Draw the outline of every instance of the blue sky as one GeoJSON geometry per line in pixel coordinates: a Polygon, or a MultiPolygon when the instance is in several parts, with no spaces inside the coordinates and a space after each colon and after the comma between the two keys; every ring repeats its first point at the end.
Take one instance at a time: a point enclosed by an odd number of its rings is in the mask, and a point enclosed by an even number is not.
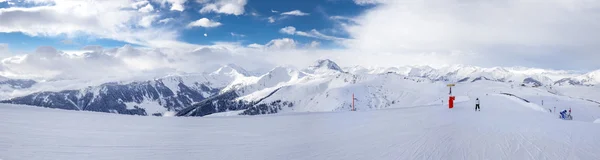
{"type": "MultiPolygon", "coordinates": [[[[244,7],[245,12],[239,15],[216,13],[199,13],[204,5],[193,1],[186,1],[184,11],[174,11],[167,7],[161,7],[160,1],[149,1],[150,5],[154,6],[152,12],[161,13],[160,19],[173,18],[171,22],[165,24],[154,22],[156,26],[178,31],[179,35],[176,40],[192,44],[210,45],[216,42],[238,42],[244,45],[248,45],[253,43],[264,44],[274,39],[281,38],[292,38],[300,43],[320,42],[322,48],[340,48],[344,47],[329,40],[302,36],[285,34],[278,32],[282,27],[293,26],[299,31],[308,31],[315,29],[321,33],[340,38],[349,38],[349,34],[340,29],[340,24],[330,18],[333,16],[352,17],[359,15],[367,9],[374,7],[376,5],[360,5],[351,0],[311,0],[293,1],[271,0],[249,0],[244,7]],[[186,27],[189,23],[202,18],[207,18],[213,21],[217,21],[223,25],[208,28],[202,27],[186,27]],[[285,16],[281,13],[298,10],[309,15],[301,16],[285,16]],[[269,17],[274,18],[275,22],[269,22],[269,17]]],[[[8,44],[12,52],[31,52],[38,46],[52,46],[60,50],[76,50],[89,45],[99,45],[106,48],[123,46],[129,42],[100,37],[93,35],[80,34],[76,36],[70,36],[63,34],[48,36],[33,36],[19,32],[0,32],[0,43],[8,44]]],[[[0,8],[41,6],[46,4],[41,4],[13,1],[14,5],[9,5],[10,1],[0,2],[0,8]]],[[[131,44],[138,47],[138,44],[131,44]]]]}
{"type": "Polygon", "coordinates": [[[305,67],[318,59],[331,59],[343,67],[351,66],[386,67],[412,65],[423,65],[438,66],[460,64],[488,67],[502,66],[507,67],[517,66],[565,70],[590,71],[599,69],[600,49],[600,1],[564,0],[513,0],[491,1],[437,0],[114,0],[0,0],[0,76],[45,79],[61,76],[90,77],[107,77],[101,73],[128,76],[147,73],[168,74],[176,72],[203,72],[220,65],[234,63],[250,70],[284,66],[305,67]],[[82,48],[93,45],[98,47],[82,48]]]}

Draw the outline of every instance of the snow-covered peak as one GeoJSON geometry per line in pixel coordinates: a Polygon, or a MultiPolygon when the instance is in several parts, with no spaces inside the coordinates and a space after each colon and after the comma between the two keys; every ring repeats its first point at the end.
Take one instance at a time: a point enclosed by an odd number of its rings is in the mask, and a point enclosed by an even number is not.
{"type": "Polygon", "coordinates": [[[354,66],[350,67],[345,67],[344,70],[345,70],[352,74],[366,74],[370,72],[370,69],[366,68],[362,66],[354,66]]]}
{"type": "Polygon", "coordinates": [[[593,71],[580,76],[574,78],[582,82],[582,84],[595,85],[600,84],[600,70],[595,70],[597,71],[593,71]]]}
{"type": "Polygon", "coordinates": [[[235,90],[238,95],[247,95],[252,93],[258,91],[265,89],[273,89],[281,86],[288,85],[293,83],[297,83],[299,79],[301,79],[306,76],[306,74],[294,68],[290,67],[284,67],[280,66],[275,68],[263,75],[259,77],[252,77],[240,78],[244,81],[239,81],[237,80],[223,90],[224,91],[228,91],[235,90]]]}
{"type": "MultiPolygon", "coordinates": [[[[284,67],[280,66],[273,69],[266,74],[262,76],[261,76],[259,81],[264,83],[275,82],[273,83],[287,82],[291,80],[296,80],[301,78],[305,76],[306,75],[302,72],[301,72],[296,69],[289,67],[284,67]]],[[[267,84],[265,85],[269,85],[271,84],[267,84]]]]}
{"type": "Polygon", "coordinates": [[[221,75],[237,75],[246,76],[250,76],[250,73],[241,67],[234,64],[228,64],[221,67],[212,73],[212,74],[221,75]]]}
{"type": "Polygon", "coordinates": [[[433,75],[439,75],[439,74],[436,69],[433,68],[429,66],[412,66],[408,72],[408,76],[421,77],[429,77],[433,75]]]}
{"type": "Polygon", "coordinates": [[[320,59],[322,60],[317,60],[313,65],[309,66],[307,70],[309,71],[320,72],[334,71],[339,72],[343,72],[343,70],[334,62],[328,59],[320,59]]]}

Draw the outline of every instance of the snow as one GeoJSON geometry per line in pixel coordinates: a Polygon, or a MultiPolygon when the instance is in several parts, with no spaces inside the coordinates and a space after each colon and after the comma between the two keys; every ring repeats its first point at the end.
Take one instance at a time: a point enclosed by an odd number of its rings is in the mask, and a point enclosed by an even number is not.
{"type": "Polygon", "coordinates": [[[205,116],[206,117],[216,117],[231,116],[237,116],[243,112],[245,111],[243,110],[239,110],[237,111],[231,111],[216,113],[205,116]]]}
{"type": "MultiPolygon", "coordinates": [[[[515,97],[508,96],[508,98],[507,99],[511,100],[517,103],[521,103],[522,106],[525,106],[531,108],[531,109],[543,112],[548,112],[548,110],[536,104],[532,103],[528,103],[522,100],[515,97]]],[[[507,96],[508,95],[501,95],[503,96],[507,96]]]]}
{"type": "Polygon", "coordinates": [[[284,114],[259,116],[211,117],[152,117],[132,116],[87,112],[79,112],[33,107],[0,104],[0,159],[199,159],[263,159],[268,160],[291,159],[482,159],[600,159],[600,141],[597,137],[600,133],[600,128],[595,124],[588,122],[560,120],[550,113],[540,112],[526,106],[521,102],[512,100],[507,96],[496,94],[483,96],[471,91],[472,96],[460,93],[469,89],[457,87],[456,97],[467,97],[472,101],[476,95],[482,100],[481,112],[473,112],[473,103],[467,102],[457,103],[454,109],[439,105],[350,112],[350,111],[320,113],[284,114]]]}
{"type": "Polygon", "coordinates": [[[141,102],[141,103],[131,102],[127,102],[123,103],[125,104],[127,109],[135,109],[134,107],[136,106],[145,110],[148,115],[151,115],[155,113],[160,113],[162,114],[166,112],[167,110],[168,109],[162,106],[156,101],[148,100],[146,99],[141,102]]]}
{"type": "MultiPolygon", "coordinates": [[[[236,65],[226,65],[209,74],[191,74],[162,77],[163,83],[173,91],[178,90],[178,82],[197,87],[203,84],[226,91],[234,90],[242,96],[235,100],[257,101],[263,99],[262,104],[278,101],[294,103],[293,107],[283,107],[279,114],[256,116],[238,116],[243,110],[217,113],[202,117],[173,117],[174,112],[170,112],[156,101],[149,101],[125,103],[129,110],[137,106],[145,109],[148,114],[163,113],[163,117],[146,117],[69,111],[23,106],[0,104],[0,159],[515,159],[600,159],[600,153],[596,153],[600,146],[600,128],[595,123],[600,123],[600,88],[596,86],[555,86],[525,87],[511,83],[488,81],[457,83],[452,92],[456,97],[454,109],[447,109],[448,89],[445,85],[464,77],[476,78],[481,76],[510,80],[520,83],[524,78],[532,77],[545,83],[552,80],[545,74],[551,74],[556,77],[566,76],[572,72],[515,68],[483,68],[457,65],[438,69],[426,66],[365,68],[359,66],[345,69],[351,73],[345,73],[333,61],[321,60],[317,64],[302,71],[289,67],[278,67],[261,76],[254,76],[236,65]],[[573,121],[559,120],[556,111],[572,109],[573,121]],[[445,76],[450,78],[449,82],[428,80],[423,77],[440,78],[445,76]],[[481,100],[481,112],[474,112],[475,98],[481,100]],[[357,112],[349,112],[354,94],[357,112]]],[[[97,87],[86,88],[97,95],[102,91],[97,87]]]]}
{"type": "Polygon", "coordinates": [[[164,77],[162,81],[164,85],[165,86],[175,94],[176,94],[181,91],[180,90],[179,84],[181,83],[181,78],[179,77],[164,77]]]}
{"type": "Polygon", "coordinates": [[[163,116],[164,117],[174,117],[177,113],[178,112],[168,111],[164,113],[163,116]]]}

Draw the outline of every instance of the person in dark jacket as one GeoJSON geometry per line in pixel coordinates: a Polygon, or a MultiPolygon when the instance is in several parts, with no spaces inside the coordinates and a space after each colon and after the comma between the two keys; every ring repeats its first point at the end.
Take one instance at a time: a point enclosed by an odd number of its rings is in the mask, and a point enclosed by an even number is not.
{"type": "Polygon", "coordinates": [[[476,97],[475,111],[480,111],[480,100],[477,98],[476,97]]]}

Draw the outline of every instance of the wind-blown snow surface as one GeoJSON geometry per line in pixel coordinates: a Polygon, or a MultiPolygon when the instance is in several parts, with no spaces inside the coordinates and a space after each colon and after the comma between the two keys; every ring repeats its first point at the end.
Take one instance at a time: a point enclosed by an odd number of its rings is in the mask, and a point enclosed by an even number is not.
{"type": "MultiPolygon", "coordinates": [[[[467,87],[457,87],[455,94],[465,101],[458,102],[452,110],[441,104],[400,108],[351,112],[301,113],[254,116],[212,117],[146,117],[87,112],[76,112],[61,110],[2,104],[0,110],[0,159],[204,159],[265,159],[269,160],[292,159],[600,159],[600,141],[597,137],[600,133],[600,124],[578,121],[566,121],[558,119],[556,114],[531,108],[537,104],[528,103],[515,97],[467,87]],[[473,99],[480,98],[482,105],[480,113],[473,111],[473,99]]],[[[598,113],[599,108],[581,108],[580,112],[598,113]]],[[[521,94],[526,96],[534,92],[521,94]]],[[[488,87],[492,90],[496,87],[488,87]]]]}

